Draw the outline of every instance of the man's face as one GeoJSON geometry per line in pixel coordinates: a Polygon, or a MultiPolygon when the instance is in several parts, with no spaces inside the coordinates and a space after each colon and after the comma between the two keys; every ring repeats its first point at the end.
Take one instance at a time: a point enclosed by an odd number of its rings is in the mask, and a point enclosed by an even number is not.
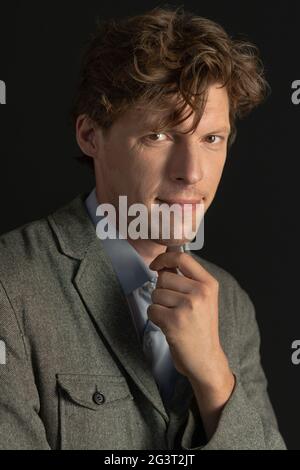
{"type": "Polygon", "coordinates": [[[208,209],[215,195],[222,173],[226,158],[227,142],[230,132],[229,109],[229,103],[226,89],[216,85],[212,85],[209,90],[207,103],[202,117],[194,133],[182,134],[192,123],[193,115],[174,129],[169,129],[155,134],[155,121],[147,109],[133,108],[128,111],[115,122],[106,137],[103,136],[100,128],[96,130],[97,153],[94,159],[98,202],[109,202],[118,208],[119,195],[126,195],[128,208],[132,203],[143,203],[148,209],[150,214],[151,204],[158,204],[162,201],[196,201],[204,204],[204,212],[208,209]]]}

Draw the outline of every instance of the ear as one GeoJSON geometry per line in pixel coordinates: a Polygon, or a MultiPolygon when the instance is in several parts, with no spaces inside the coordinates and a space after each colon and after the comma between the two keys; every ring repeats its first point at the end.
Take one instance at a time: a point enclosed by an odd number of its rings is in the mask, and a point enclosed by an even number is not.
{"type": "Polygon", "coordinates": [[[83,115],[79,115],[76,121],[76,139],[78,144],[80,148],[84,154],[94,158],[96,157],[97,150],[96,133],[96,126],[92,119],[85,114],[81,114],[83,115]]]}

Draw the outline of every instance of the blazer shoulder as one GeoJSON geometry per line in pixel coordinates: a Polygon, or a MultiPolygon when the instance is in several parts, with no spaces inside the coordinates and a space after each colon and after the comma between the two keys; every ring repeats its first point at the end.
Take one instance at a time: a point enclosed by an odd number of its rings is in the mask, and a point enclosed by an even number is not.
{"type": "Polygon", "coordinates": [[[18,227],[0,235],[0,255],[2,260],[5,255],[10,250],[17,255],[25,248],[29,245],[40,244],[38,243],[45,239],[45,235],[49,238],[49,226],[47,216],[42,217],[42,218],[28,222],[18,227]]]}
{"type": "Polygon", "coordinates": [[[244,286],[230,272],[210,261],[209,261],[198,255],[190,253],[219,283],[219,296],[221,303],[224,307],[223,310],[227,316],[231,312],[234,316],[237,322],[245,325],[249,325],[256,321],[256,311],[254,303],[244,286]]]}
{"type": "Polygon", "coordinates": [[[57,241],[60,236],[60,231],[56,228],[59,227],[63,231],[65,230],[67,235],[71,238],[73,232],[78,232],[81,226],[86,227],[88,223],[87,221],[88,217],[83,202],[86,193],[81,193],[73,199],[42,217],[24,224],[10,231],[0,235],[0,279],[1,277],[1,272],[6,272],[13,261],[16,261],[19,266],[28,261],[33,262],[42,255],[44,258],[58,251],[59,247],[57,241]]]}
{"type": "Polygon", "coordinates": [[[10,231],[0,235],[0,280],[9,287],[11,292],[21,291],[22,287],[26,289],[35,284],[42,278],[46,279],[57,275],[57,270],[61,265],[63,270],[66,266],[62,261],[63,255],[70,253],[84,251],[90,239],[93,239],[94,231],[84,205],[85,192],[78,194],[75,198],[42,217],[24,224],[10,231]]]}
{"type": "Polygon", "coordinates": [[[212,262],[193,252],[189,252],[193,257],[197,261],[219,282],[220,287],[223,287],[227,289],[232,288],[240,287],[239,283],[235,277],[228,271],[222,267],[212,262]]]}
{"type": "Polygon", "coordinates": [[[246,289],[242,284],[235,276],[225,269],[210,261],[202,257],[197,254],[189,252],[219,283],[219,295],[221,300],[226,306],[229,310],[238,311],[244,310],[244,308],[248,308],[252,309],[255,308],[253,303],[246,289]]]}
{"type": "Polygon", "coordinates": [[[53,236],[46,216],[39,219],[29,222],[1,235],[0,238],[0,279],[4,276],[5,278],[12,269],[22,269],[26,263],[32,262],[41,252],[45,252],[53,242],[53,236]]]}

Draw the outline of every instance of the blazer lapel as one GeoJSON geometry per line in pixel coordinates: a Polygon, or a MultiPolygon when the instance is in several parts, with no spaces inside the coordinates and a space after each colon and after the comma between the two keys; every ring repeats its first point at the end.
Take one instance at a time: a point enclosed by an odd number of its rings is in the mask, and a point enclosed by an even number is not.
{"type": "Polygon", "coordinates": [[[80,193],[73,201],[49,216],[49,221],[56,233],[62,249],[65,254],[80,260],[80,265],[73,282],[81,297],[88,312],[92,317],[115,355],[135,383],[168,423],[169,419],[151,371],[144,357],[142,347],[139,343],[127,301],[110,261],[103,249],[101,241],[97,236],[93,225],[87,213],[84,203],[87,193],[80,193]]]}

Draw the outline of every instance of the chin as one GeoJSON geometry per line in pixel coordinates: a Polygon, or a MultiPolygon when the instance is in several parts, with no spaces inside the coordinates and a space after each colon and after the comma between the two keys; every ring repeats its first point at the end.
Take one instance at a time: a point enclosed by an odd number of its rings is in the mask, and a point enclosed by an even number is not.
{"type": "Polygon", "coordinates": [[[179,238],[174,239],[174,238],[167,239],[159,238],[161,239],[153,240],[154,241],[159,244],[167,247],[171,246],[175,246],[179,247],[185,244],[190,242],[192,240],[186,239],[177,239],[179,238]]]}

